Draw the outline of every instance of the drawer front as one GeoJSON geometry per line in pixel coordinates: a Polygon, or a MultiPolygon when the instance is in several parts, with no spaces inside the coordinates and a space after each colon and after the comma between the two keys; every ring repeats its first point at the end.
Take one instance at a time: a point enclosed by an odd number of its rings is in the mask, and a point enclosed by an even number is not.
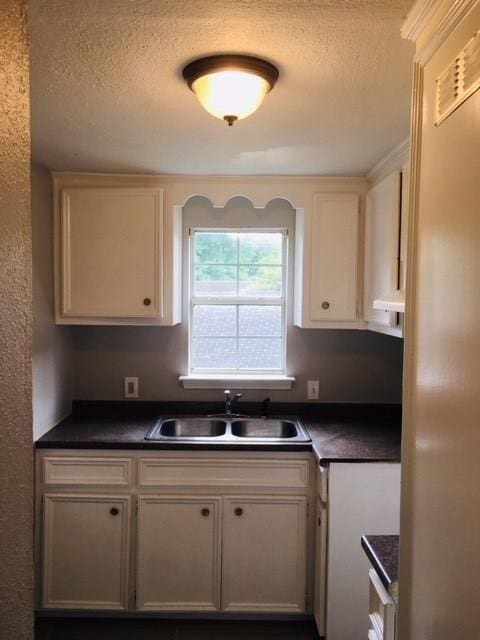
{"type": "Polygon", "coordinates": [[[328,469],[319,465],[317,467],[317,492],[322,502],[327,502],[328,492],[328,469]]]}
{"type": "Polygon", "coordinates": [[[370,586],[369,597],[369,611],[370,627],[381,640],[394,640],[395,630],[395,603],[383,586],[375,570],[370,569],[369,574],[369,582],[370,586]]]}
{"type": "Polygon", "coordinates": [[[309,463],[305,460],[293,460],[285,461],[240,459],[220,461],[215,461],[211,459],[201,459],[197,457],[173,459],[159,458],[139,459],[139,484],[144,487],[167,486],[223,486],[283,488],[308,489],[309,463]]]}
{"type": "Polygon", "coordinates": [[[51,457],[45,456],[43,460],[43,482],[48,485],[76,485],[129,486],[132,482],[132,460],[128,458],[82,457],[51,457]]]}

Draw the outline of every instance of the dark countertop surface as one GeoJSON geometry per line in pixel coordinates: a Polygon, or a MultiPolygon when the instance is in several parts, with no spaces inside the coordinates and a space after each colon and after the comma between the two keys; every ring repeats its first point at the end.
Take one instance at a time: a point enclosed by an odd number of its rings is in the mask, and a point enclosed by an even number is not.
{"type": "MultiPolygon", "coordinates": [[[[75,401],[71,415],[36,441],[36,448],[83,449],[132,449],[155,450],[160,449],[195,450],[306,451],[312,450],[322,466],[334,462],[363,462],[400,461],[401,410],[399,405],[358,405],[310,403],[306,404],[276,403],[271,407],[271,415],[297,415],[311,437],[311,442],[270,444],[254,443],[239,444],[225,443],[198,443],[146,441],[145,435],[161,416],[206,414],[222,412],[223,406],[217,403],[115,402],[85,402],[75,401]]],[[[241,410],[250,415],[260,414],[259,405],[242,403],[241,410]]]]}
{"type": "Polygon", "coordinates": [[[372,565],[386,589],[393,597],[397,598],[398,578],[398,561],[399,539],[399,535],[364,535],[361,540],[362,546],[372,565]]]}

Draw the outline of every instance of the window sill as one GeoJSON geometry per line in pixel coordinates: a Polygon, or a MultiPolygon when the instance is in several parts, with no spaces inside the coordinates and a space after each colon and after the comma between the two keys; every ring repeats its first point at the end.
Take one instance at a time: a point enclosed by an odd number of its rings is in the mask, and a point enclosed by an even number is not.
{"type": "Polygon", "coordinates": [[[224,389],[230,387],[234,389],[290,389],[295,381],[294,377],[282,375],[254,375],[250,374],[242,375],[224,375],[199,374],[195,375],[190,375],[180,376],[179,380],[184,389],[224,389]]]}

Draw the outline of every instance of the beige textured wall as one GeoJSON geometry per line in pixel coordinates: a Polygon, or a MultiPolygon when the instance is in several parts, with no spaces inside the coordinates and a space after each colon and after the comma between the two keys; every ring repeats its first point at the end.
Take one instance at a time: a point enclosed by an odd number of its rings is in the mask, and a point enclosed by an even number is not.
{"type": "Polygon", "coordinates": [[[39,165],[33,164],[31,177],[33,276],[33,421],[34,437],[38,438],[70,412],[72,393],[71,338],[68,327],[58,326],[54,324],[53,259],[53,235],[52,202],[53,196],[50,172],[39,165]]]}
{"type": "MultiPolygon", "coordinates": [[[[74,397],[78,399],[123,399],[123,376],[138,376],[141,400],[213,400],[222,397],[219,390],[184,390],[178,382],[178,376],[187,372],[188,332],[186,322],[174,327],[72,327],[74,346],[74,397]]],[[[320,379],[320,400],[324,402],[401,402],[402,353],[403,340],[366,331],[324,330],[302,330],[292,325],[292,310],[291,305],[288,316],[288,373],[296,376],[297,382],[291,391],[268,391],[268,396],[277,401],[305,401],[307,380],[320,379]]],[[[292,238],[294,229],[294,210],[283,200],[272,201],[266,209],[256,210],[242,198],[231,200],[226,209],[214,209],[207,200],[199,197],[190,199],[184,209],[183,221],[184,235],[184,272],[187,265],[187,240],[189,227],[240,227],[244,225],[255,227],[287,227],[292,238]]],[[[244,397],[253,400],[263,399],[267,394],[265,390],[248,390],[244,397]]],[[[184,319],[186,316],[187,298],[184,294],[184,319]]],[[[293,281],[293,263],[292,259],[289,280],[293,281]]],[[[289,249],[293,252],[293,241],[289,249]]]]}
{"type": "MultiPolygon", "coordinates": [[[[398,640],[478,640],[480,636],[479,589],[480,563],[480,427],[480,332],[479,328],[480,308],[480,91],[475,92],[437,127],[435,123],[438,78],[480,27],[480,0],[478,0],[424,67],[423,94],[415,93],[413,114],[420,114],[421,145],[412,167],[412,175],[418,177],[418,207],[414,209],[411,244],[416,250],[409,255],[408,339],[406,345],[405,407],[402,452],[402,490],[398,640]]],[[[438,4],[436,18],[452,26],[456,8],[463,4],[449,0],[438,4]]],[[[437,24],[434,30],[435,36],[444,33],[443,25],[437,24]]]]}
{"type": "Polygon", "coordinates": [[[31,338],[32,327],[31,289],[30,149],[28,45],[24,2],[17,0],[1,0],[0,5],[0,294],[0,636],[3,640],[26,640],[33,637],[33,457],[32,434],[31,338]]]}

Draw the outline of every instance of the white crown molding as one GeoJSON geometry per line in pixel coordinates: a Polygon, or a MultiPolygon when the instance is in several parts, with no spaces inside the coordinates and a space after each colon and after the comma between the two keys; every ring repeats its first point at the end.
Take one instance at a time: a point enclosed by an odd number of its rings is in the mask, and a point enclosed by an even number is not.
{"type": "Polygon", "coordinates": [[[307,176],[260,176],[204,176],[140,174],[122,174],[67,172],[52,172],[53,182],[56,194],[63,189],[84,188],[114,188],[118,186],[137,188],[147,188],[151,187],[164,189],[164,207],[183,206],[193,196],[200,196],[208,199],[213,207],[224,207],[232,198],[241,197],[248,199],[255,208],[265,208],[270,201],[277,199],[287,200],[296,209],[303,209],[310,206],[314,192],[326,192],[330,191],[353,192],[364,195],[369,187],[366,177],[307,176]]]}
{"type": "Polygon", "coordinates": [[[227,183],[257,183],[261,184],[270,183],[282,183],[286,182],[299,183],[321,184],[326,183],[330,184],[355,183],[361,184],[365,182],[365,177],[361,176],[299,175],[287,175],[280,174],[270,175],[266,174],[246,175],[210,175],[168,174],[142,174],[90,172],[62,171],[50,171],[53,178],[58,181],[69,180],[81,182],[93,179],[103,180],[114,180],[118,178],[129,179],[140,182],[184,183],[188,182],[205,183],[210,182],[227,183]]]}
{"type": "Polygon", "coordinates": [[[413,6],[403,24],[401,30],[401,37],[415,42],[428,24],[439,6],[438,0],[418,0],[413,6]]]}
{"type": "Polygon", "coordinates": [[[417,52],[415,58],[424,66],[441,45],[449,36],[469,11],[477,4],[479,0],[452,0],[448,8],[439,0],[419,0],[412,9],[401,30],[402,37],[417,42],[417,52]],[[419,41],[423,35],[425,39],[419,43],[419,41]]]}
{"type": "Polygon", "coordinates": [[[375,165],[367,175],[367,179],[371,185],[378,182],[394,170],[400,169],[409,160],[410,144],[410,138],[407,137],[375,165]]]}

